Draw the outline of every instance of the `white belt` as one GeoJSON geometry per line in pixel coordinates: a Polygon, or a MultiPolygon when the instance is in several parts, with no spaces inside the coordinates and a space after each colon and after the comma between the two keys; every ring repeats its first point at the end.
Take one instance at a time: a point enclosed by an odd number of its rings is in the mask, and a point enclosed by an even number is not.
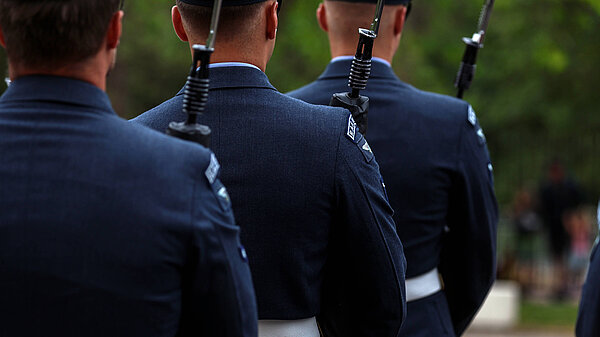
{"type": "Polygon", "coordinates": [[[434,294],[442,289],[442,287],[437,268],[436,268],[422,275],[405,280],[406,292],[406,302],[414,301],[434,294]]]}
{"type": "Polygon", "coordinates": [[[298,320],[258,320],[258,333],[259,337],[321,337],[317,326],[316,317],[298,320]]]}

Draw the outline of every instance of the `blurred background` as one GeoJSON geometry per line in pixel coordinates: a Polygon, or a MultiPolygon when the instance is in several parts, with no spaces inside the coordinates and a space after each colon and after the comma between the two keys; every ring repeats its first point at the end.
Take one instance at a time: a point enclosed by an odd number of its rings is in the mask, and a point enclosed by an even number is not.
{"type": "MultiPolygon", "coordinates": [[[[600,196],[600,65],[600,0],[502,0],[496,2],[484,48],[480,53],[475,81],[464,97],[474,106],[486,134],[495,172],[495,184],[502,215],[499,227],[499,279],[512,281],[518,295],[517,320],[501,333],[515,334],[572,335],[577,309],[576,303],[587,265],[587,258],[596,235],[595,206],[600,196]]],[[[174,1],[127,0],[124,32],[116,67],[109,79],[108,91],[117,112],[124,118],[131,118],[173,96],[183,85],[189,69],[189,51],[187,45],[176,38],[170,24],[170,9],[174,1]]],[[[453,81],[464,49],[461,39],[474,33],[483,1],[414,0],[413,5],[393,67],[401,79],[421,89],[455,96],[453,81]]],[[[315,12],[320,0],[284,0],[277,45],[267,71],[273,85],[285,93],[315,79],[324,69],[330,59],[327,39],[316,23],[315,12]]],[[[471,336],[488,335],[485,326],[471,336]]],[[[0,64],[6,64],[3,50],[0,54],[0,64]]]]}

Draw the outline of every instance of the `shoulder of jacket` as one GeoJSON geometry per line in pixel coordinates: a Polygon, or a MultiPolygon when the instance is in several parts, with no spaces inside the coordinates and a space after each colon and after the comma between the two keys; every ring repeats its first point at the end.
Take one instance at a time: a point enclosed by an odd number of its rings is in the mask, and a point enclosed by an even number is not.
{"type": "Polygon", "coordinates": [[[199,166],[206,167],[210,161],[212,152],[208,149],[200,145],[188,141],[184,141],[149,128],[141,124],[137,123],[125,122],[127,129],[126,131],[130,133],[130,138],[136,145],[138,155],[144,155],[154,158],[158,164],[162,164],[170,167],[180,165],[182,166],[193,165],[197,170],[199,166]]]}
{"type": "Polygon", "coordinates": [[[337,125],[347,120],[347,118],[350,113],[346,109],[324,105],[317,105],[305,102],[299,99],[282,94],[282,98],[281,105],[279,105],[288,118],[292,119],[318,129],[322,132],[330,133],[332,126],[337,125]]]}
{"type": "Polygon", "coordinates": [[[414,97],[422,104],[429,108],[443,111],[448,114],[452,116],[457,118],[466,115],[469,105],[469,103],[463,100],[457,98],[442,94],[415,89],[413,92],[414,97]]]}
{"type": "Polygon", "coordinates": [[[183,99],[183,95],[177,95],[148,110],[132,120],[134,121],[139,118],[148,117],[152,118],[157,115],[164,114],[170,111],[178,111],[182,109],[183,99]]]}

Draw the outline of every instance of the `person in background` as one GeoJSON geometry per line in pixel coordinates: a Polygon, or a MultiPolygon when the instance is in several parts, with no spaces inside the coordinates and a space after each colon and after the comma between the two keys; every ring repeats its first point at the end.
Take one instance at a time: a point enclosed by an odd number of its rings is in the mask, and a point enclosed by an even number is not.
{"type": "Polygon", "coordinates": [[[577,293],[583,283],[588,265],[589,258],[589,254],[592,244],[592,222],[590,219],[589,213],[585,207],[581,207],[565,214],[564,222],[568,233],[571,240],[567,263],[568,275],[568,288],[569,294],[573,293],[577,293]]]}
{"type": "Polygon", "coordinates": [[[553,261],[553,289],[554,297],[558,300],[564,300],[568,294],[568,278],[567,263],[568,253],[570,250],[571,238],[565,222],[569,215],[580,206],[583,200],[582,192],[579,186],[571,179],[567,176],[565,167],[560,160],[554,159],[547,168],[547,179],[541,184],[539,193],[540,201],[540,214],[547,229],[550,251],[553,261]]]}
{"type": "Polygon", "coordinates": [[[122,337],[221,336],[257,336],[257,312],[250,271],[229,204],[218,192],[224,188],[218,178],[218,162],[210,151],[200,146],[175,139],[120,119],[113,110],[105,91],[107,74],[113,66],[122,28],[122,13],[119,0],[29,0],[0,0],[0,44],[6,49],[12,83],[0,100],[0,336],[122,337]]]}
{"type": "Polygon", "coordinates": [[[526,188],[520,188],[516,194],[514,199],[512,216],[517,236],[517,243],[516,278],[523,289],[524,296],[530,295],[536,288],[538,276],[538,246],[540,233],[542,229],[542,220],[536,212],[531,194],[526,188]]]}
{"type": "MultiPolygon", "coordinates": [[[[496,273],[496,238],[498,211],[493,185],[492,166],[487,149],[485,136],[472,107],[466,102],[454,98],[421,91],[403,82],[394,74],[391,64],[400,42],[410,2],[406,0],[387,0],[385,4],[378,37],[375,41],[371,76],[366,89],[360,93],[370,98],[369,127],[366,137],[380,165],[389,195],[399,236],[404,245],[407,262],[406,286],[407,298],[407,318],[399,336],[445,336],[462,335],[482,304],[495,279],[496,273]]],[[[333,59],[318,80],[288,94],[309,103],[327,105],[334,93],[347,92],[348,76],[358,39],[357,28],[369,27],[375,11],[376,0],[326,0],[317,9],[317,22],[328,35],[333,59]]]]}

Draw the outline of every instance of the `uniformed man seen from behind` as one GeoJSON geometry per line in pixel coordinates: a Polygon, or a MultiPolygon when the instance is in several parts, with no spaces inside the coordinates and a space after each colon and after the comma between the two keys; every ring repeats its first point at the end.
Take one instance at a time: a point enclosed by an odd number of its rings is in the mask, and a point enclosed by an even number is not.
{"type": "Polygon", "coordinates": [[[31,336],[90,337],[257,336],[257,313],[250,272],[229,204],[216,193],[224,187],[217,178],[218,163],[210,151],[198,145],[181,141],[120,119],[115,113],[105,92],[106,76],[113,64],[121,33],[123,13],[118,0],[0,0],[0,43],[6,49],[12,83],[0,100],[0,336],[20,337],[31,336]]]}
{"type": "MultiPolygon", "coordinates": [[[[492,171],[484,134],[471,107],[464,101],[419,90],[399,80],[391,68],[391,63],[400,41],[409,4],[408,0],[387,0],[385,6],[378,37],[375,41],[371,76],[366,89],[360,93],[370,98],[369,125],[367,138],[379,162],[389,195],[399,235],[404,245],[407,262],[407,318],[400,336],[446,336],[459,335],[465,330],[485,298],[495,278],[497,207],[493,186],[492,171]],[[437,274],[442,275],[444,290],[437,274]]],[[[328,35],[333,59],[324,72],[316,81],[289,95],[316,104],[328,104],[334,93],[347,92],[348,74],[358,41],[357,28],[369,27],[375,7],[376,0],[347,1],[326,1],[319,6],[317,16],[319,24],[328,35]]]]}
{"type": "MultiPolygon", "coordinates": [[[[264,72],[274,47],[277,30],[279,3],[274,0],[225,1],[210,70],[211,90],[207,111],[198,121],[212,128],[212,148],[223,163],[222,179],[229,189],[235,215],[240,226],[253,274],[259,313],[259,336],[319,336],[314,316],[327,336],[397,336],[404,316],[404,257],[377,164],[349,113],[345,110],[310,105],[279,93],[269,82],[264,72]]],[[[173,8],[173,22],[177,36],[191,44],[205,42],[213,0],[184,0],[173,8]]],[[[183,97],[182,91],[172,99],[138,117],[135,121],[161,131],[166,130],[170,121],[183,121],[186,117],[181,108],[183,97]]]]}

